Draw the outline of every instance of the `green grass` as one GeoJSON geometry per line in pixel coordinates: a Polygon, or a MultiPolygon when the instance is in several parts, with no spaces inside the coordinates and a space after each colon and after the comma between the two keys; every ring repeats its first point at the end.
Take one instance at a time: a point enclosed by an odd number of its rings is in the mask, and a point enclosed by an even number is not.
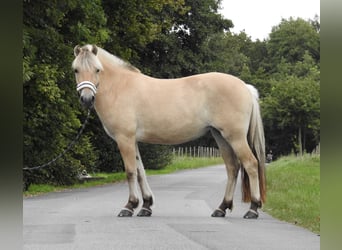
{"type": "Polygon", "coordinates": [[[73,185],[67,186],[55,186],[47,184],[31,184],[28,189],[28,190],[23,193],[24,197],[39,195],[51,192],[58,192],[70,189],[79,188],[83,188],[103,185],[116,182],[121,181],[126,179],[126,176],[124,172],[121,172],[117,173],[96,173],[91,175],[91,176],[96,177],[103,177],[103,179],[98,180],[86,181],[82,183],[78,183],[73,185]]]}
{"type": "Polygon", "coordinates": [[[320,232],[320,157],[306,155],[302,157],[289,156],[281,158],[268,166],[266,171],[267,175],[267,201],[262,209],[274,217],[306,228],[313,232],[318,233],[320,232]]]}
{"type": "MultiPolygon", "coordinates": [[[[28,190],[23,193],[25,197],[31,196],[38,195],[50,192],[59,192],[65,190],[76,188],[81,188],[97,186],[113,183],[121,181],[126,180],[126,176],[124,172],[120,172],[118,173],[99,173],[91,174],[91,176],[96,177],[103,177],[103,179],[97,180],[88,181],[81,183],[69,186],[55,186],[43,184],[34,184],[30,185],[28,190]]],[[[189,169],[193,169],[206,166],[219,164],[223,163],[222,158],[202,158],[180,157],[175,157],[171,164],[167,165],[165,168],[157,170],[146,170],[147,175],[168,174],[180,170],[189,169]]]]}
{"type": "Polygon", "coordinates": [[[192,169],[194,169],[207,166],[219,164],[223,164],[223,160],[221,157],[217,158],[203,158],[183,157],[175,157],[170,165],[168,165],[164,168],[159,170],[149,170],[151,169],[146,170],[147,175],[152,175],[165,174],[172,173],[179,170],[192,169]]]}

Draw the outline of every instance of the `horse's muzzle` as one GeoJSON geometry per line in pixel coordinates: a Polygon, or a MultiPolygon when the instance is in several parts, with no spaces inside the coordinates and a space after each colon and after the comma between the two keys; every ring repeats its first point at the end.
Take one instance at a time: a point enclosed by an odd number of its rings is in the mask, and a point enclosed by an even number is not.
{"type": "Polygon", "coordinates": [[[89,108],[93,108],[95,99],[95,96],[91,94],[86,95],[86,94],[80,96],[80,101],[82,105],[86,108],[91,109],[89,108]]]}
{"type": "Polygon", "coordinates": [[[83,106],[89,109],[90,108],[91,108],[94,106],[95,96],[97,89],[96,85],[93,83],[89,81],[83,81],[77,85],[77,90],[80,94],[80,101],[83,106]]]}

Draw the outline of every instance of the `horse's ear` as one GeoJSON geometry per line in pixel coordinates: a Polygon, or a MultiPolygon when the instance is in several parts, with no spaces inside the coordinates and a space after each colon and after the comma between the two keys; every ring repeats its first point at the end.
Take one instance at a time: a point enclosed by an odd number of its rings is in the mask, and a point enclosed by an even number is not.
{"type": "Polygon", "coordinates": [[[74,48],[74,53],[75,57],[80,53],[81,49],[82,48],[78,45],[77,44],[74,48]]]}
{"type": "Polygon", "coordinates": [[[92,52],[95,54],[93,55],[97,55],[98,49],[96,45],[93,45],[92,48],[92,52]]]}

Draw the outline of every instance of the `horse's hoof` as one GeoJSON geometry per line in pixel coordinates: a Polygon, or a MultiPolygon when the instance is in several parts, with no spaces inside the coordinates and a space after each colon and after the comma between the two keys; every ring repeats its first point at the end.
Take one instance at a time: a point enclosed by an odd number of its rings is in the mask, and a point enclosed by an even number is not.
{"type": "Polygon", "coordinates": [[[126,208],[125,208],[123,209],[122,209],[118,215],[118,217],[132,217],[133,213],[134,213],[133,211],[126,208]]]}
{"type": "Polygon", "coordinates": [[[216,209],[212,214],[211,216],[214,217],[225,217],[226,214],[225,211],[224,211],[220,209],[216,209]]]}
{"type": "Polygon", "coordinates": [[[137,216],[142,217],[150,217],[152,215],[152,211],[151,209],[143,208],[142,208],[137,215],[137,216]]]}
{"type": "Polygon", "coordinates": [[[245,216],[242,218],[248,219],[257,219],[259,215],[258,212],[251,209],[244,215],[245,216]]]}

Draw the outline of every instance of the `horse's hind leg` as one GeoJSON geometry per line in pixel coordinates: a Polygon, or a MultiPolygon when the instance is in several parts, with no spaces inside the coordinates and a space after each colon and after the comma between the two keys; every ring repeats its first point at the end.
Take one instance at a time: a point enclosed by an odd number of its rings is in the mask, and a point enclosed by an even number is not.
{"type": "Polygon", "coordinates": [[[137,215],[138,216],[151,216],[152,214],[151,206],[153,205],[154,199],[153,194],[147,180],[144,168],[140,154],[138,147],[138,144],[136,144],[136,162],[138,173],[138,183],[139,183],[142,194],[143,200],[143,205],[140,211],[137,215]]]}
{"type": "Polygon", "coordinates": [[[223,201],[217,209],[212,213],[212,217],[224,217],[226,213],[226,209],[232,210],[233,206],[233,197],[237,181],[237,177],[239,170],[239,164],[237,160],[234,152],[230,145],[226,141],[217,130],[213,129],[211,131],[219,147],[222,156],[224,160],[227,172],[228,178],[226,189],[223,201]]]}
{"type": "Polygon", "coordinates": [[[259,186],[258,169],[258,162],[251,150],[249,146],[245,137],[241,136],[241,137],[232,138],[231,137],[229,141],[237,157],[240,161],[242,165],[248,176],[248,178],[243,178],[243,192],[243,200],[247,202],[247,201],[251,201],[251,205],[249,210],[244,216],[244,218],[249,219],[253,218],[254,219],[258,218],[258,214],[257,209],[261,207],[261,199],[259,186]]]}

